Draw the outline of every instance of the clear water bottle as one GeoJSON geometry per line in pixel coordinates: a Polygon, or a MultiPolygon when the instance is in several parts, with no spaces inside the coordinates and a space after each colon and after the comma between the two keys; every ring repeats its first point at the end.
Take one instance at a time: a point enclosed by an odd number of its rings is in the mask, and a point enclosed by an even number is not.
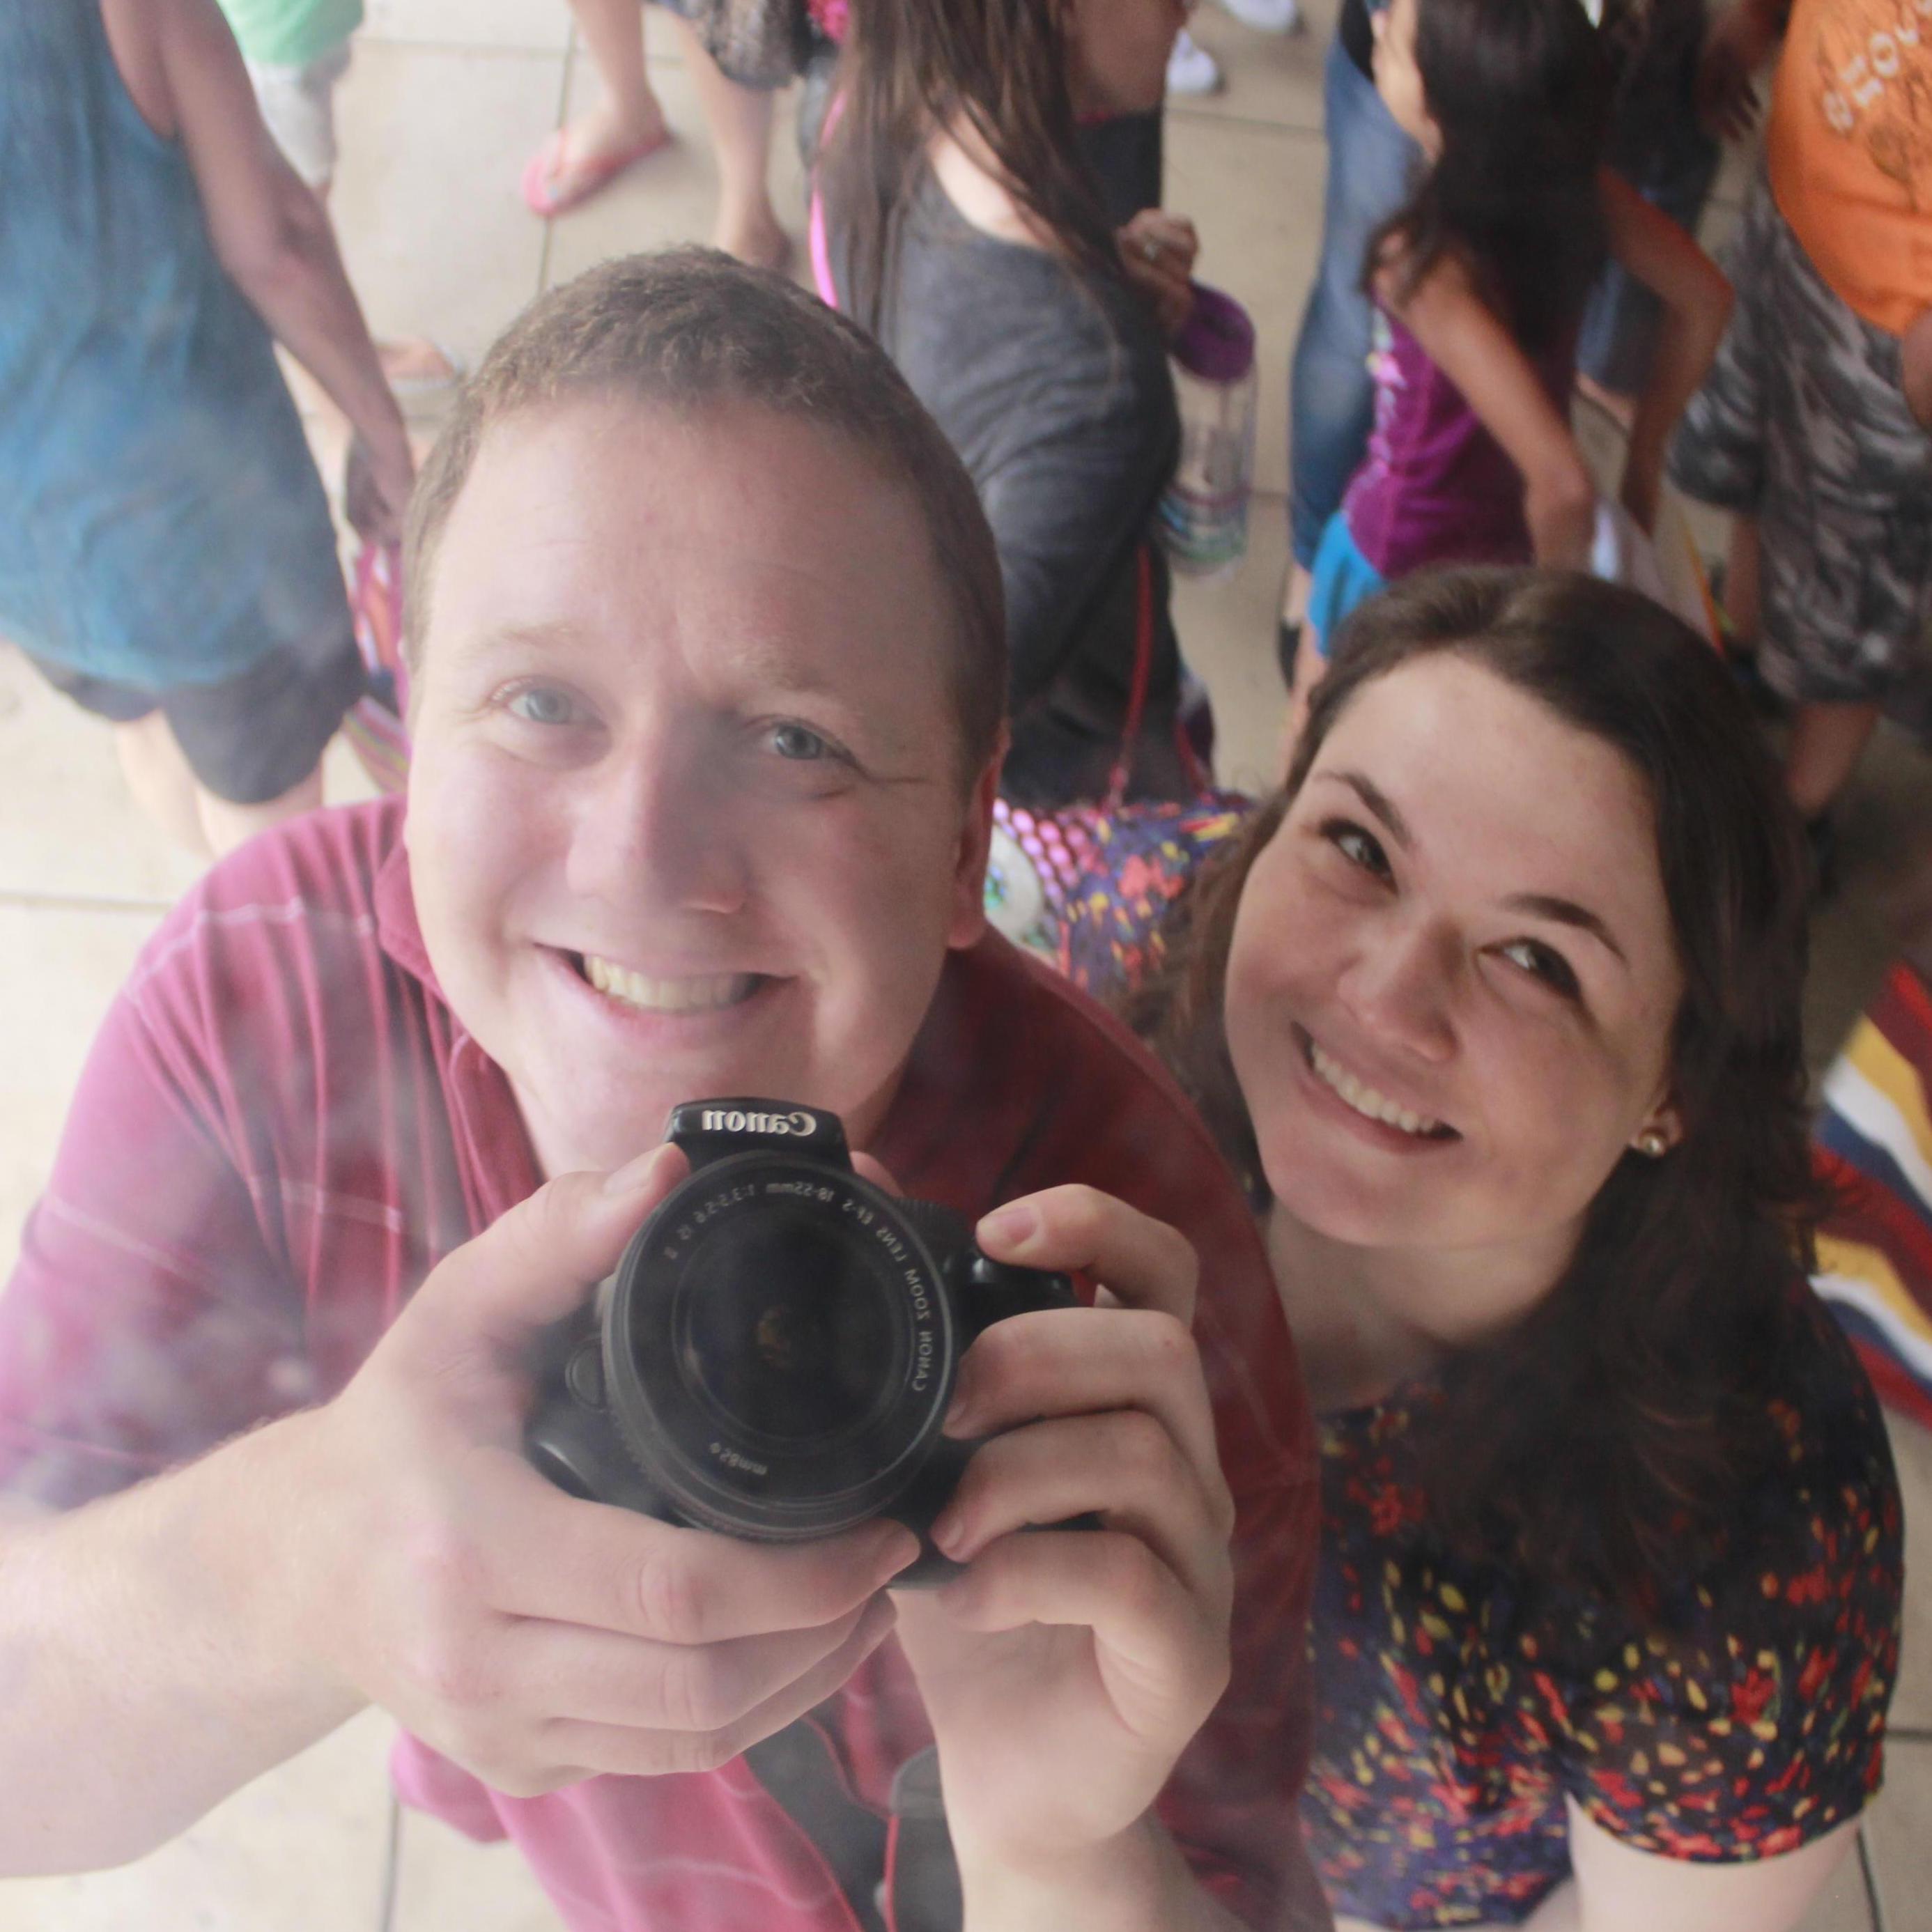
{"type": "Polygon", "coordinates": [[[1193,312],[1172,350],[1182,434],[1179,462],[1160,507],[1163,544],[1174,568],[1186,574],[1210,578],[1230,573],[1246,552],[1256,439],[1257,385],[1253,322],[1241,304],[1222,291],[1196,284],[1193,312]]]}

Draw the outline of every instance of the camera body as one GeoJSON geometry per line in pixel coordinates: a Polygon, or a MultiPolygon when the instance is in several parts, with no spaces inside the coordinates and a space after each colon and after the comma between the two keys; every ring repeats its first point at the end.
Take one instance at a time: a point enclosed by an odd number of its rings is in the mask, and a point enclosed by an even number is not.
{"type": "MultiPolygon", "coordinates": [[[[673,1110],[666,1138],[686,1150],[693,1171],[652,1212],[587,1308],[549,1333],[537,1364],[538,1396],[526,1429],[526,1451],[536,1467],[566,1492],[677,1522],[758,1540],[786,1542],[832,1534],[878,1515],[902,1521],[926,1540],[972,1450],[940,1432],[962,1355],[987,1326],[1016,1314],[1078,1305],[1068,1276],[994,1262],[978,1251],[964,1222],[943,1206],[895,1197],[855,1173],[837,1116],[778,1100],[739,1098],[688,1102],[673,1110]]],[[[950,1569],[928,1542],[926,1555],[899,1582],[928,1580],[950,1569]]]]}

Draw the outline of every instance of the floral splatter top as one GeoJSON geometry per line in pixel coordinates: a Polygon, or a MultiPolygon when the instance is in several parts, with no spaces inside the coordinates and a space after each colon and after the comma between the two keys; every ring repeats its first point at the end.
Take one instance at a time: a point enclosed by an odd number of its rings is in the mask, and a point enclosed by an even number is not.
{"type": "MultiPolygon", "coordinates": [[[[1322,1421],[1323,1543],[1310,1636],[1318,1701],[1316,1751],[1302,1810],[1311,1848],[1336,1911],[1393,1928],[1520,1922],[1569,1873],[1566,1796],[1601,1828],[1638,1850],[1704,1862],[1737,1862],[1787,1852],[1859,1814],[1880,1783],[1885,1715],[1898,1668],[1903,1522],[1888,1444],[1874,1399],[1839,1329],[1800,1284],[1816,1340],[1799,1385],[1774,1408],[1785,1454],[1736,1511],[1730,1554],[1683,1580],[1656,1619],[1641,1622],[1598,1600],[1544,1591],[1520,1575],[1451,1561],[1429,1530],[1423,1430],[1435,1396],[1423,1385],[1322,1421]]],[[[1104,862],[1072,896],[1061,937],[1062,967],[1102,998],[1136,980],[1159,956],[1158,919],[1204,858],[1240,827],[1238,811],[1185,826],[1128,808],[1100,848],[1104,862]]]]}
{"type": "Polygon", "coordinates": [[[1874,1397],[1836,1325],[1813,1304],[1817,1346],[1800,1387],[1774,1408],[1785,1454],[1738,1510],[1730,1553],[1682,1582],[1658,1618],[1641,1622],[1598,1600],[1543,1591],[1520,1575],[1449,1561],[1426,1526],[1426,1474],[1415,1438],[1433,1396],[1420,1388],[1322,1422],[1323,1542],[1310,1638],[1318,1699],[1316,1756],[1302,1808],[1311,1846],[1336,1910],[1394,1928],[1519,1922],[1569,1872],[1565,1796],[1601,1828],[1637,1850],[1702,1862],[1742,1861],[1788,1851],[1858,1814],[1880,1784],[1884,1720],[1898,1666],[1902,1520],[1887,1440],[1874,1397]]]}

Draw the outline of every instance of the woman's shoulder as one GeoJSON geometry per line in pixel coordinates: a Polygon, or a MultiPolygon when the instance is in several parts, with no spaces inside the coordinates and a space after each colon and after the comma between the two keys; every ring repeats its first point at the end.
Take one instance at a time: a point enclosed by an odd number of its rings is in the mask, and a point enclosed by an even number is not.
{"type": "Polygon", "coordinates": [[[928,169],[913,190],[898,250],[897,332],[909,351],[919,336],[937,326],[954,340],[977,339],[988,350],[988,367],[1036,382],[1045,390],[1090,390],[1095,374],[1104,375],[1110,388],[1128,390],[1167,383],[1166,353],[1150,311],[1120,274],[1084,268],[1059,253],[989,235],[974,226],[928,169]]]}

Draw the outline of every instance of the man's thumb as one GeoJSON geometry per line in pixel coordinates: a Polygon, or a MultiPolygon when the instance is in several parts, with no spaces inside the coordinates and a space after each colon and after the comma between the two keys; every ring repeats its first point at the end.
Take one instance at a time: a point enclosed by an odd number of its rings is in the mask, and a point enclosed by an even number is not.
{"type": "Polygon", "coordinates": [[[440,1317],[462,1327],[476,1341],[520,1352],[535,1332],[567,1316],[582,1304],[593,1286],[614,1269],[638,1226],[688,1172],[688,1162],[682,1151],[666,1143],[608,1175],[579,1172],[555,1178],[514,1207],[436,1269],[416,1298],[441,1303],[440,1317]]]}

